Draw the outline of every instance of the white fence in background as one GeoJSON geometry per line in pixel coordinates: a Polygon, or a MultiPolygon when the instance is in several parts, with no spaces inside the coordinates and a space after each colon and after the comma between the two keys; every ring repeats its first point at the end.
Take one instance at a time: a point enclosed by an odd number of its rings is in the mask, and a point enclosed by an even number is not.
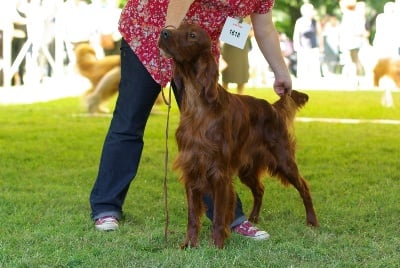
{"type": "MultiPolygon", "coordinates": [[[[45,24],[46,14],[48,7],[43,4],[44,0],[31,0],[26,14],[27,40],[13,62],[12,59],[12,43],[14,30],[13,25],[13,21],[11,12],[15,11],[15,0],[9,0],[0,2],[0,31],[2,35],[0,47],[2,48],[0,60],[0,70],[3,74],[3,86],[6,87],[10,86],[13,77],[25,59],[25,65],[24,84],[32,84],[39,83],[43,76],[43,72],[41,64],[44,60],[51,70],[52,76],[62,75],[64,71],[64,62],[66,55],[66,51],[70,55],[71,51],[67,51],[69,43],[64,40],[65,25],[62,18],[65,17],[64,10],[65,4],[63,0],[49,0],[53,14],[52,28],[50,32],[45,24]],[[49,39],[54,40],[55,49],[51,53],[49,47],[49,39]]],[[[72,16],[69,20],[75,20],[72,16]]]]}

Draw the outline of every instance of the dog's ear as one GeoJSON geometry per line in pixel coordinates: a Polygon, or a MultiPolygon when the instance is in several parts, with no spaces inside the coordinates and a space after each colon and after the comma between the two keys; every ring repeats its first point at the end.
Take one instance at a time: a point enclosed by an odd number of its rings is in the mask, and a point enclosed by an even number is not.
{"type": "Polygon", "coordinates": [[[172,78],[171,84],[176,100],[177,103],[179,108],[181,108],[181,105],[184,92],[184,85],[182,77],[175,71],[173,75],[173,80],[172,78]]]}
{"type": "Polygon", "coordinates": [[[201,86],[203,90],[204,97],[209,104],[213,103],[217,100],[218,94],[218,66],[216,61],[214,57],[210,54],[206,56],[204,55],[200,56],[197,62],[196,71],[197,76],[196,79],[201,86]]]}

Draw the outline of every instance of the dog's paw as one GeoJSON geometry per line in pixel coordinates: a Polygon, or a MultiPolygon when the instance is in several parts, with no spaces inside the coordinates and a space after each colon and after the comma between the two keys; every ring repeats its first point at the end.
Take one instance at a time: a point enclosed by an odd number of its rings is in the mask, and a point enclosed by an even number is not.
{"type": "Polygon", "coordinates": [[[188,239],[185,239],[183,243],[180,245],[180,249],[195,248],[199,247],[198,246],[198,243],[197,242],[193,242],[188,239]]]}

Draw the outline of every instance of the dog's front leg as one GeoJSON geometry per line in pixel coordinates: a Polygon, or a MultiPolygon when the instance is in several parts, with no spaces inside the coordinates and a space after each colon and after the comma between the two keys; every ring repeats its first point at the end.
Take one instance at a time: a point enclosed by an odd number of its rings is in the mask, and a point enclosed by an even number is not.
{"type": "Polygon", "coordinates": [[[213,214],[212,235],[213,241],[215,246],[219,248],[223,248],[225,239],[229,236],[229,225],[233,222],[234,216],[234,207],[236,199],[232,183],[228,181],[223,181],[219,180],[218,184],[214,185],[213,190],[214,209],[213,214]]]}
{"type": "Polygon", "coordinates": [[[186,191],[188,207],[188,218],[186,238],[181,245],[181,249],[184,249],[188,247],[198,247],[198,237],[200,229],[200,218],[202,211],[202,196],[200,191],[193,189],[187,182],[185,186],[186,187],[186,191]]]}

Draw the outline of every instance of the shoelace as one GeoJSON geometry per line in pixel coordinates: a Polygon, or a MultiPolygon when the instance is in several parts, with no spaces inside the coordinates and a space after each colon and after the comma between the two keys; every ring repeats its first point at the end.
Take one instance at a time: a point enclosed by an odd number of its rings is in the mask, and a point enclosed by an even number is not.
{"type": "Polygon", "coordinates": [[[117,220],[113,217],[104,217],[106,218],[99,219],[99,223],[112,222],[116,222],[117,220]]]}
{"type": "Polygon", "coordinates": [[[239,224],[239,229],[246,230],[250,233],[254,233],[254,234],[258,232],[260,230],[257,227],[253,226],[252,226],[250,222],[247,221],[245,222],[240,225],[239,224]]]}

